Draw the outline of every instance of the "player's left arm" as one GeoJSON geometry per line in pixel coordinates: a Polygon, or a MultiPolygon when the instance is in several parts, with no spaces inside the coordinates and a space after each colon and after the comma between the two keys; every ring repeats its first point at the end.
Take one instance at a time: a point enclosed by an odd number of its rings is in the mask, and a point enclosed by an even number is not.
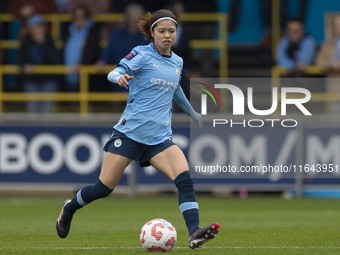
{"type": "Polygon", "coordinates": [[[202,120],[202,116],[193,109],[186,97],[181,86],[179,85],[176,89],[173,97],[176,103],[180,106],[182,110],[192,118],[196,123],[201,124],[202,120]]]}

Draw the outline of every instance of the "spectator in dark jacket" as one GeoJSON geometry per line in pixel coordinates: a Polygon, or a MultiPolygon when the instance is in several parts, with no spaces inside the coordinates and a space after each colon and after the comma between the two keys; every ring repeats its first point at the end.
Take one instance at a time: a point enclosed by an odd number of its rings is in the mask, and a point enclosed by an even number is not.
{"type": "Polygon", "coordinates": [[[120,28],[115,28],[111,36],[108,44],[106,48],[101,51],[100,59],[97,64],[100,66],[107,64],[118,64],[120,60],[124,57],[135,47],[139,45],[148,44],[148,42],[144,40],[143,35],[138,28],[138,22],[142,17],[144,13],[144,9],[141,5],[133,3],[127,6],[125,13],[126,15],[126,19],[124,25],[120,28]]]}
{"type": "MultiPolygon", "coordinates": [[[[42,15],[33,15],[28,22],[28,34],[23,38],[19,52],[19,63],[23,69],[23,86],[25,91],[29,93],[32,92],[55,92],[57,89],[57,81],[52,75],[43,75],[33,74],[35,65],[46,65],[57,64],[58,56],[54,43],[51,37],[48,33],[42,15]]],[[[29,112],[41,112],[48,113],[53,111],[54,104],[49,101],[42,101],[38,102],[32,101],[27,103],[27,108],[29,112]]]]}
{"type": "MultiPolygon", "coordinates": [[[[145,11],[143,7],[139,4],[135,3],[130,3],[126,8],[125,13],[126,15],[124,24],[120,27],[114,29],[110,38],[108,44],[106,48],[102,50],[97,66],[102,67],[108,64],[118,64],[120,60],[128,54],[135,47],[139,45],[148,44],[148,42],[143,38],[143,34],[139,31],[138,26],[138,22],[142,17],[145,11]]],[[[107,83],[105,75],[105,81],[99,83],[103,84],[106,83],[106,87],[111,89],[117,92],[126,92],[124,88],[117,86],[112,86],[107,83]]]]}

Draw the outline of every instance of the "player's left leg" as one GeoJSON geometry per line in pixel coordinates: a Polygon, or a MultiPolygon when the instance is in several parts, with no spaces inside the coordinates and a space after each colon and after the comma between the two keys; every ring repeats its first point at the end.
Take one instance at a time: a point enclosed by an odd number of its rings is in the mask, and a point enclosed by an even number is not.
{"type": "Polygon", "coordinates": [[[214,223],[205,228],[199,228],[199,215],[198,206],[192,180],[189,173],[189,167],[186,159],[183,153],[176,144],[153,156],[150,160],[151,165],[157,169],[174,182],[178,190],[178,198],[179,206],[185,220],[189,233],[189,244],[190,248],[197,248],[207,241],[215,237],[219,230],[219,223],[214,223]]]}

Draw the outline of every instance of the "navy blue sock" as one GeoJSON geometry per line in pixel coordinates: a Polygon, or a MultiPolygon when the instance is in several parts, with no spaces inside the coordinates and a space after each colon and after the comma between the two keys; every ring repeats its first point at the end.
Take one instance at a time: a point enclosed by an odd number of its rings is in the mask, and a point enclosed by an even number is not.
{"type": "Polygon", "coordinates": [[[198,206],[192,180],[190,177],[189,171],[185,171],[176,177],[174,181],[175,184],[178,189],[178,199],[180,210],[183,216],[190,235],[198,228],[199,224],[199,215],[198,206]]]}
{"type": "Polygon", "coordinates": [[[97,199],[105,197],[109,195],[113,190],[104,185],[99,179],[97,183],[88,185],[84,187],[81,190],[80,189],[76,195],[66,207],[66,208],[69,212],[73,214],[79,209],[97,199]]]}

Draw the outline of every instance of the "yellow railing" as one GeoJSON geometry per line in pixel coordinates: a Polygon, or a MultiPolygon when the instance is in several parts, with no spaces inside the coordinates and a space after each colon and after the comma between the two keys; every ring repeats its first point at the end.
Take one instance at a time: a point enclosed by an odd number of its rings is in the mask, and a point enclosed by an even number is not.
{"type": "MultiPolygon", "coordinates": [[[[326,74],[326,71],[322,68],[318,66],[310,66],[301,72],[302,74],[315,75],[322,75],[326,74]]],[[[285,75],[290,73],[290,71],[280,66],[273,66],[271,72],[271,77],[274,78],[280,78],[281,75],[285,75]]]]}
{"type": "Polygon", "coordinates": [[[190,40],[190,47],[193,49],[220,49],[219,68],[219,74],[220,78],[224,78],[228,77],[228,73],[227,38],[227,15],[222,13],[187,13],[179,16],[179,19],[184,22],[218,22],[219,33],[219,39],[215,40],[190,40]]]}
{"type": "MultiPolygon", "coordinates": [[[[56,101],[78,101],[80,104],[80,114],[87,114],[88,110],[89,102],[98,101],[113,101],[122,102],[127,100],[128,96],[127,92],[116,93],[100,92],[89,92],[89,74],[106,74],[116,66],[107,66],[100,68],[92,65],[82,66],[80,68],[80,81],[79,92],[68,92],[46,93],[35,93],[13,92],[3,92],[3,74],[20,74],[22,69],[18,66],[8,65],[4,65],[0,67],[0,115],[3,111],[3,102],[16,101],[47,101],[51,100],[56,101]]],[[[63,65],[37,66],[34,67],[33,74],[65,74],[73,72],[69,67],[63,65]]]]}
{"type": "MultiPolygon", "coordinates": [[[[82,66],[80,69],[80,88],[79,92],[66,93],[33,93],[3,92],[3,75],[8,74],[20,74],[22,69],[18,66],[4,65],[0,67],[0,115],[3,111],[3,102],[12,101],[43,101],[47,100],[62,101],[79,101],[80,105],[80,113],[84,114],[88,113],[88,106],[90,101],[124,101],[128,98],[128,93],[99,93],[89,92],[89,88],[88,79],[90,74],[107,74],[114,66],[107,66],[104,68],[99,68],[95,66],[82,66]]],[[[219,66],[219,77],[228,77],[227,44],[227,15],[220,13],[187,13],[179,16],[179,20],[186,22],[197,22],[201,21],[208,22],[218,22],[219,34],[217,40],[190,40],[190,46],[193,49],[217,49],[220,51],[219,66]]],[[[50,14],[44,16],[46,21],[51,23],[51,27],[52,35],[57,45],[60,45],[60,22],[70,22],[73,17],[69,14],[50,14]]],[[[56,66],[35,66],[34,74],[63,74],[70,73],[71,69],[61,64],[56,66]]],[[[125,14],[97,14],[92,17],[97,22],[121,22],[125,19],[125,14]]],[[[16,40],[0,40],[0,47],[3,49],[16,49],[20,47],[20,42],[16,40]]],[[[0,22],[13,22],[16,18],[13,14],[0,14],[0,22]]]]}
{"type": "MultiPolygon", "coordinates": [[[[324,92],[326,93],[312,93],[311,102],[323,102],[340,101],[340,93],[328,93],[324,92]]],[[[282,67],[278,66],[274,66],[271,71],[272,83],[272,87],[280,87],[280,79],[281,75],[286,75],[290,73],[290,71],[282,67]]],[[[315,75],[323,75],[327,73],[326,70],[318,66],[309,66],[300,74],[315,75]]]]}
{"type": "MultiPolygon", "coordinates": [[[[217,41],[213,39],[209,40],[190,40],[190,47],[193,49],[217,49],[220,51],[219,66],[219,77],[228,77],[227,44],[227,15],[222,13],[186,13],[179,16],[179,20],[186,22],[218,22],[219,33],[217,41]]],[[[44,16],[46,21],[51,23],[52,36],[56,42],[57,45],[59,45],[60,39],[60,22],[70,22],[72,18],[71,14],[49,14],[44,16]]],[[[126,16],[123,14],[113,14],[109,13],[107,14],[97,14],[93,16],[94,21],[99,22],[122,22],[126,16]]],[[[3,49],[15,49],[20,46],[20,42],[16,40],[2,40],[0,43],[0,47],[3,49]]],[[[0,14],[0,22],[11,22],[15,20],[15,16],[10,14],[0,14]]]]}
{"type": "MultiPolygon", "coordinates": [[[[38,93],[6,92],[3,91],[3,75],[8,74],[20,74],[22,69],[18,66],[4,65],[0,67],[0,115],[3,111],[3,102],[14,101],[44,101],[48,100],[59,101],[78,101],[80,104],[80,113],[84,114],[88,113],[89,101],[124,101],[128,98],[128,93],[101,93],[89,92],[89,74],[106,74],[115,67],[107,66],[103,68],[99,68],[95,66],[81,66],[80,71],[80,87],[79,92],[65,93],[38,93]]],[[[228,77],[227,44],[227,15],[220,13],[187,13],[179,16],[179,20],[186,22],[218,22],[219,34],[217,40],[190,40],[190,47],[193,49],[217,49],[220,51],[219,66],[219,77],[228,77]]],[[[57,45],[60,45],[60,22],[70,22],[73,17],[69,14],[50,14],[44,16],[46,21],[51,23],[51,27],[52,35],[57,45]]],[[[71,69],[62,65],[56,65],[52,66],[35,66],[34,70],[34,74],[63,74],[70,73],[71,69]]],[[[97,14],[92,17],[97,22],[121,22],[125,19],[125,14],[97,14]]],[[[16,49],[20,47],[20,42],[16,40],[1,40],[0,45],[1,49],[16,49]]],[[[13,22],[16,18],[13,14],[0,14],[0,22],[13,22]]]]}

